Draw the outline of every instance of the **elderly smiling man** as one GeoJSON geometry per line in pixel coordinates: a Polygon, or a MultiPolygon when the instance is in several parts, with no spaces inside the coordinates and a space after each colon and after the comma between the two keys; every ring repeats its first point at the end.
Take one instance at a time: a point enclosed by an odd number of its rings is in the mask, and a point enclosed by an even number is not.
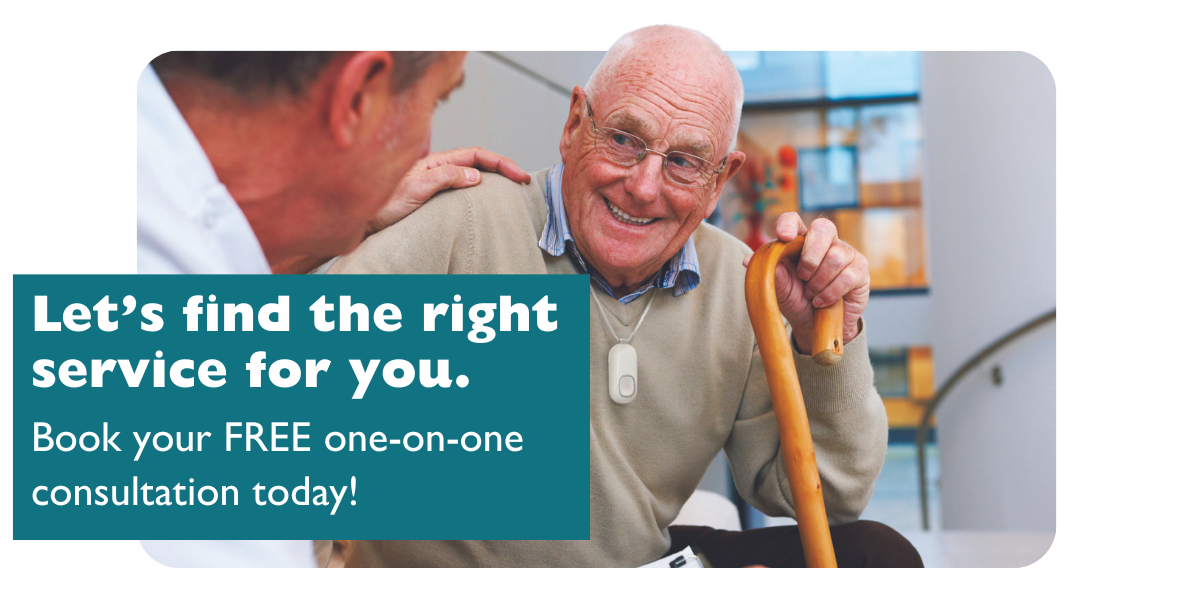
{"type": "MultiPolygon", "coordinates": [[[[750,252],[737,239],[701,222],[715,208],[722,186],[740,167],[745,155],[734,150],[742,99],[741,79],[727,56],[703,34],[663,25],[628,33],[613,46],[584,89],[575,87],[560,143],[561,161],[524,186],[490,175],[480,187],[447,192],[332,265],[335,273],[534,273],[591,275],[590,365],[591,531],[589,541],[379,541],[351,543],[346,552],[349,566],[639,566],[691,544],[717,566],[803,566],[798,530],[792,526],[732,533],[697,527],[669,527],[720,449],[726,451],[738,491],[754,506],[770,515],[793,515],[767,381],[743,301],[744,259],[750,252]],[[607,359],[611,347],[626,339],[638,352],[638,387],[608,392],[607,359]]],[[[868,270],[864,257],[838,238],[830,221],[813,222],[799,268],[784,264],[777,273],[780,308],[794,332],[796,365],[807,404],[837,557],[841,566],[921,566],[920,557],[900,535],[883,525],[856,520],[868,501],[883,460],[887,431],[883,406],[874,388],[860,318],[868,296],[868,270]],[[845,297],[845,360],[836,367],[820,367],[808,356],[813,307],[828,304],[845,297]]],[[[806,231],[801,220],[792,213],[776,223],[778,236],[787,241],[806,231]]]]}

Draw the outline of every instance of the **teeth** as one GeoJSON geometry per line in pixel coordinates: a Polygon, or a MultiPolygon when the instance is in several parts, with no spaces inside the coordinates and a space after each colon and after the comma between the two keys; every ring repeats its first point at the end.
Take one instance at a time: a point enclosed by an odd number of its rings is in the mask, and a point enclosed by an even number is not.
{"type": "Polygon", "coordinates": [[[606,200],[606,204],[609,210],[615,218],[622,222],[633,225],[646,225],[656,220],[656,218],[651,218],[643,219],[632,216],[623,211],[608,200],[606,200]]]}

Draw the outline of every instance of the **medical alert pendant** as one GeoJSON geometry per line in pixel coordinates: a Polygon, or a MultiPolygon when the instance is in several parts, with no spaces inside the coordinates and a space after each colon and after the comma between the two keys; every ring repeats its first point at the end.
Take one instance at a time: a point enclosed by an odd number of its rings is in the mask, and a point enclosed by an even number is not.
{"type": "Polygon", "coordinates": [[[631,333],[626,339],[620,338],[615,332],[600,301],[592,290],[591,296],[597,304],[605,324],[618,343],[610,349],[608,356],[608,389],[611,399],[615,402],[622,405],[628,404],[634,400],[637,395],[638,378],[636,350],[628,343],[637,333],[653,303],[656,293],[653,291],[647,305],[631,333]]]}
{"type": "Polygon", "coordinates": [[[619,343],[612,347],[608,355],[608,388],[611,399],[615,402],[621,404],[627,404],[634,400],[637,394],[637,357],[635,349],[627,343],[619,343]]]}

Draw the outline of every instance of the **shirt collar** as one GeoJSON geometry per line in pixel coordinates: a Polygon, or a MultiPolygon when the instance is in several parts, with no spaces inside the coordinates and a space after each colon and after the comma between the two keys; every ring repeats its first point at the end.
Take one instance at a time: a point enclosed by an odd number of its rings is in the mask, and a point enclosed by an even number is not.
{"type": "MultiPolygon", "coordinates": [[[[565,167],[559,160],[547,173],[544,189],[548,212],[544,229],[537,246],[552,256],[558,257],[563,255],[568,247],[571,251],[571,259],[580,270],[587,273],[610,297],[615,298],[613,290],[609,284],[582,259],[570,232],[568,217],[561,191],[562,175],[565,167]]],[[[700,282],[699,263],[693,238],[689,237],[686,243],[657,273],[650,284],[621,298],[616,298],[620,303],[626,304],[639,297],[648,290],[654,287],[666,289],[671,287],[674,296],[679,296],[697,287],[700,282]]]]}

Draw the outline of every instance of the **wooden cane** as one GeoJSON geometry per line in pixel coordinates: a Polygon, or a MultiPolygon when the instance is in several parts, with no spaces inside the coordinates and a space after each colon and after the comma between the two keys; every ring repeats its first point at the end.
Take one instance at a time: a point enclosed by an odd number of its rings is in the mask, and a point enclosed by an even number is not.
{"type": "MultiPolygon", "coordinates": [[[[775,270],[783,256],[797,261],[805,239],[801,236],[788,243],[773,241],[762,246],[752,257],[746,274],[745,291],[748,310],[770,388],[790,490],[803,546],[805,560],[808,567],[836,568],[836,564],[807,415],[788,337],[775,294],[775,270]]],[[[823,365],[836,365],[843,357],[843,302],[841,298],[831,306],[816,310],[812,342],[812,358],[823,365]]]]}

